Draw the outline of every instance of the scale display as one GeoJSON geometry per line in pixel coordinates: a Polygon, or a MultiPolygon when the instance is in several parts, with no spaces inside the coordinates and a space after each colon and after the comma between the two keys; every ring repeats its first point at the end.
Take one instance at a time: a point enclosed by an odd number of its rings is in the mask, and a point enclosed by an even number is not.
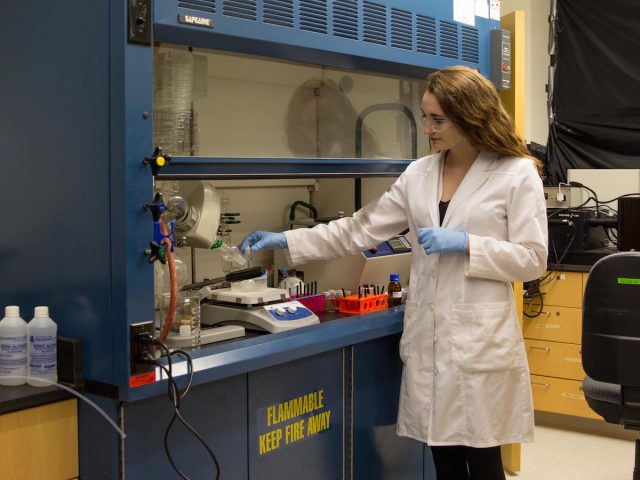
{"type": "Polygon", "coordinates": [[[387,243],[394,253],[403,253],[411,251],[411,245],[408,241],[405,236],[397,236],[387,241],[387,243]]]}

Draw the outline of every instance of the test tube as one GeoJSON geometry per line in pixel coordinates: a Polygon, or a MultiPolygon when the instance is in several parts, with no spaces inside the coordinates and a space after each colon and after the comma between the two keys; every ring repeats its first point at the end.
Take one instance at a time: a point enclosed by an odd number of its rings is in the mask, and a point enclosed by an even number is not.
{"type": "Polygon", "coordinates": [[[244,256],[245,256],[246,264],[247,264],[246,267],[248,268],[253,266],[252,261],[252,253],[251,249],[249,245],[247,245],[245,249],[244,256]]]}
{"type": "Polygon", "coordinates": [[[335,290],[334,299],[333,297],[334,305],[334,311],[339,311],[340,301],[343,295],[343,292],[340,290],[335,290]]]}

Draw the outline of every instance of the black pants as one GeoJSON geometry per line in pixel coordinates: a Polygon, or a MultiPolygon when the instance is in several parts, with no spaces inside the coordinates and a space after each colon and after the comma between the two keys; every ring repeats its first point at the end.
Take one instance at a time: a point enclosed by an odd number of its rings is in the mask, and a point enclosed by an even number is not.
{"type": "Polygon", "coordinates": [[[475,448],[463,446],[437,446],[431,448],[437,475],[437,480],[506,480],[502,463],[500,447],[479,448],[475,448]]]}

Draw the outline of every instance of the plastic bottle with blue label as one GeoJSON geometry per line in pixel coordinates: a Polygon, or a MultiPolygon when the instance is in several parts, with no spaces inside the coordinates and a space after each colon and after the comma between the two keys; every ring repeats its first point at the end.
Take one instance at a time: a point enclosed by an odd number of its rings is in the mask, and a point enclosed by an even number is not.
{"type": "Polygon", "coordinates": [[[5,316],[0,322],[0,385],[11,386],[24,384],[26,382],[27,368],[27,324],[20,316],[19,306],[7,306],[5,309],[5,316]]]}
{"type": "Polygon", "coordinates": [[[35,308],[34,318],[27,324],[28,354],[28,377],[27,382],[33,386],[47,386],[57,382],[57,325],[49,316],[49,311],[47,306],[40,306],[35,308]]]}

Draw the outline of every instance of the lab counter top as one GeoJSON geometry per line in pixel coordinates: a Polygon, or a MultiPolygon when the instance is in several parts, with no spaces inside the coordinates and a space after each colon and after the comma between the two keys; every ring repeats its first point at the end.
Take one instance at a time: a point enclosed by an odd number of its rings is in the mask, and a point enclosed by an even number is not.
{"type": "Polygon", "coordinates": [[[588,265],[584,265],[562,264],[548,264],[548,270],[557,272],[561,271],[580,272],[589,272],[593,266],[588,265]]]}
{"type": "Polygon", "coordinates": [[[600,248],[591,250],[564,252],[561,256],[561,260],[559,261],[552,255],[549,256],[548,270],[559,271],[563,271],[586,272],[590,271],[594,264],[601,259],[617,252],[617,248],[600,248]],[[552,259],[556,259],[556,261],[551,261],[552,259]]]}
{"type": "MultiPolygon", "coordinates": [[[[70,393],[55,386],[39,387],[34,387],[26,384],[18,386],[0,386],[0,415],[2,414],[64,400],[75,397],[70,393]]],[[[82,392],[82,386],[65,385],[79,392],[82,392]]]]}
{"type": "MultiPolygon", "coordinates": [[[[355,315],[322,322],[318,324],[278,333],[274,333],[239,339],[218,344],[208,345],[191,353],[194,371],[193,384],[200,384],[216,381],[268,367],[293,361],[341,348],[400,333],[403,327],[404,305],[361,315],[355,315]]],[[[128,396],[124,401],[132,401],[167,394],[166,375],[159,367],[155,372],[157,380],[153,383],[129,390],[128,396]]],[[[175,355],[172,368],[174,376],[181,384],[187,372],[187,362],[175,355]]]]}

